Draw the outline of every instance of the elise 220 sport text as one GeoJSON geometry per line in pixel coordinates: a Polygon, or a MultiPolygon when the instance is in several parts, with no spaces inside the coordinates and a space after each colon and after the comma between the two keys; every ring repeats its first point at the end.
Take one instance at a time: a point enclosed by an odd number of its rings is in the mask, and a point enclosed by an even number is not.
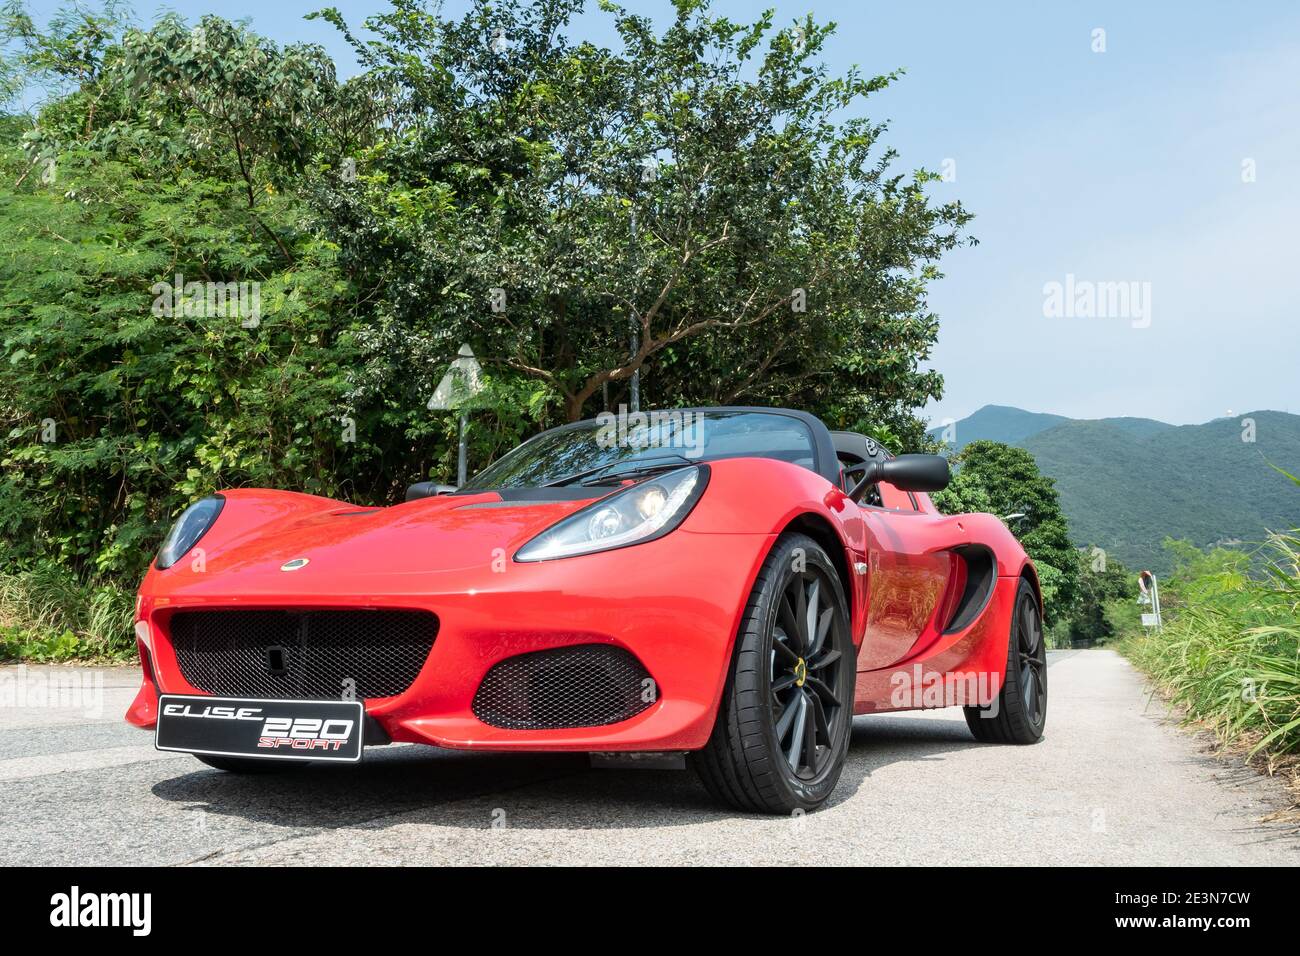
{"type": "Polygon", "coordinates": [[[790,410],[735,407],[648,413],[629,429],[609,416],[556,428],[526,441],[459,488],[414,484],[402,504],[370,509],[294,492],[240,488],[200,500],[180,515],[141,586],[136,626],[144,679],[126,719],[153,730],[158,748],[187,752],[222,770],[253,773],[306,761],[358,761],[366,749],[398,741],[469,750],[685,755],[713,795],[741,810],[780,813],[817,808],[830,797],[846,760],[853,715],[961,704],[976,739],[1031,744],[1043,734],[1047,689],[1040,592],[1034,566],[1002,522],[991,514],[940,515],[926,495],[948,483],[948,463],[935,455],[892,456],[869,437],[829,430],[815,416],[790,410]]]}

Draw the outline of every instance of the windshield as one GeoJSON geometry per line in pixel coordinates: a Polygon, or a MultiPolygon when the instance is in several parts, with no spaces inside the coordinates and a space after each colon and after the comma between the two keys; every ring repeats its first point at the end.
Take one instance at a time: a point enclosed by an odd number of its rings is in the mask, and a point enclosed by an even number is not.
{"type": "Polygon", "coordinates": [[[512,487],[534,487],[661,464],[668,467],[699,461],[733,457],[764,457],[778,459],[816,470],[813,431],[802,421],[786,414],[745,411],[683,411],[677,410],[616,416],[607,414],[580,425],[547,431],[520,445],[466,483],[464,491],[512,487]]]}

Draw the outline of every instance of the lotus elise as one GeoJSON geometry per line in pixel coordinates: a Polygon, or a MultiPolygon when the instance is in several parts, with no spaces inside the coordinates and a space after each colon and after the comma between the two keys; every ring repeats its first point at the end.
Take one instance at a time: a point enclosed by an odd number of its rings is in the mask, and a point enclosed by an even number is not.
{"type": "Polygon", "coordinates": [[[773,408],[725,407],[600,417],[542,432],[504,455],[461,487],[412,484],[402,504],[365,508],[297,492],[241,488],[199,500],[180,515],[142,583],[135,626],[144,678],[126,720],[154,732],[159,749],[187,752],[221,771],[259,772],[309,761],[358,761],[367,749],[396,742],[485,751],[574,751],[627,760],[651,755],[693,766],[712,795],[745,812],[786,813],[816,809],[831,796],[846,760],[854,715],[960,705],[977,741],[1027,744],[1042,736],[1047,699],[1041,596],[1034,565],[999,518],[985,514],[942,515],[927,496],[948,483],[948,462],[937,455],[893,455],[868,436],[831,430],[810,413],[773,408]]]}

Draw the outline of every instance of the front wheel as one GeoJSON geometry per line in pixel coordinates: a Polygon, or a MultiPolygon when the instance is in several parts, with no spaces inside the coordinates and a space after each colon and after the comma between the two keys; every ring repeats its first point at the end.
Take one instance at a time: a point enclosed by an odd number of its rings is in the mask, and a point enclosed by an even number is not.
{"type": "Polygon", "coordinates": [[[745,609],[713,733],[704,749],[691,758],[705,786],[714,796],[740,810],[777,814],[815,810],[829,798],[844,767],[851,730],[855,667],[845,596],[834,565],[822,546],[800,533],[780,537],[760,571],[745,609]]]}
{"type": "Polygon", "coordinates": [[[1032,744],[1042,738],[1047,710],[1047,663],[1038,600],[1031,584],[1022,578],[1017,589],[1008,642],[1008,656],[1003,686],[993,707],[966,706],[964,712],[969,728],[978,741],[991,743],[1032,744]]]}

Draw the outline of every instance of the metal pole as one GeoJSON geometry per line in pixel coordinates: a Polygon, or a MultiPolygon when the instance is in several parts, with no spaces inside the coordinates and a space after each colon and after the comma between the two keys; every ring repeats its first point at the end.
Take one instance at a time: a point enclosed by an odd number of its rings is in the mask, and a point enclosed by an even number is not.
{"type": "MultiPolygon", "coordinates": [[[[632,372],[630,387],[630,410],[635,413],[639,411],[640,398],[639,375],[639,368],[632,372]]],[[[631,356],[635,356],[639,348],[638,321],[634,313],[630,321],[631,356]]]]}
{"type": "MultiPolygon", "coordinates": [[[[631,358],[634,358],[639,350],[639,319],[634,306],[629,318],[631,358]]],[[[634,413],[639,412],[640,396],[639,367],[632,372],[630,387],[630,410],[634,413]]],[[[636,213],[634,208],[631,213],[630,227],[634,256],[636,251],[637,231],[636,213]]],[[[635,289],[633,295],[635,300],[635,289]]]]}
{"type": "Polygon", "coordinates": [[[456,486],[461,487],[467,483],[467,443],[468,411],[463,408],[460,412],[459,422],[458,464],[457,473],[458,479],[456,486]]]}
{"type": "Polygon", "coordinates": [[[1162,620],[1159,596],[1158,587],[1158,581],[1156,575],[1151,574],[1152,588],[1152,595],[1153,607],[1156,620],[1156,631],[1162,631],[1162,620]]]}

